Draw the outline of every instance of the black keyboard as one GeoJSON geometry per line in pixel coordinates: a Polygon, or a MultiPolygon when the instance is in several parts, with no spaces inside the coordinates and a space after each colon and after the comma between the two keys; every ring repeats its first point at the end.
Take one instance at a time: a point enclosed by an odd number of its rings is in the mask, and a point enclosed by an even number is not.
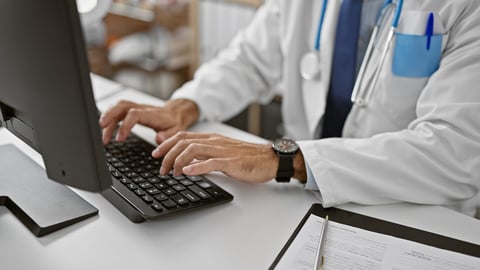
{"type": "Polygon", "coordinates": [[[188,176],[160,175],[159,170],[162,161],[151,157],[151,153],[155,147],[134,134],[130,134],[127,140],[123,142],[113,141],[105,147],[108,167],[113,179],[112,190],[125,201],[121,203],[118,198],[113,200],[106,196],[110,201],[134,222],[140,222],[144,220],[172,214],[231,201],[233,196],[203,176],[188,176]],[[132,209],[120,209],[126,207],[125,202],[132,208],[138,211],[138,215],[132,215],[132,209]]]}

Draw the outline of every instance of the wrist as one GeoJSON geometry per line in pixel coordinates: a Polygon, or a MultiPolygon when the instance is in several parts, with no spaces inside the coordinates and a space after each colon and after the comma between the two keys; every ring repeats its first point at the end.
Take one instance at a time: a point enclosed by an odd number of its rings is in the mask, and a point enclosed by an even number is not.
{"type": "Polygon", "coordinates": [[[294,174],[293,178],[298,179],[301,183],[305,184],[307,180],[307,175],[306,166],[302,152],[299,150],[296,154],[294,158],[293,164],[294,170],[294,174]]]}
{"type": "Polygon", "coordinates": [[[164,107],[167,109],[171,109],[171,110],[176,112],[180,115],[181,119],[181,120],[185,125],[187,127],[191,126],[193,124],[198,121],[199,117],[199,110],[198,106],[194,101],[187,99],[175,99],[167,101],[164,107]]]}

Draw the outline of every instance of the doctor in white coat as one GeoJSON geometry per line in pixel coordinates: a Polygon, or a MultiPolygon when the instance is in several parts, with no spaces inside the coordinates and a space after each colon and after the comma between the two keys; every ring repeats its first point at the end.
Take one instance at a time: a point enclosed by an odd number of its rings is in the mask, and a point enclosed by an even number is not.
{"type": "Polygon", "coordinates": [[[100,123],[104,130],[104,143],[108,142],[118,122],[123,121],[116,138],[122,141],[136,123],[152,127],[158,132],[157,140],[160,144],[153,153],[154,158],[164,156],[161,173],[166,173],[173,168],[175,174],[202,174],[211,171],[221,171],[228,175],[245,181],[266,182],[278,176],[279,158],[269,145],[256,145],[212,134],[181,132],[197,121],[220,121],[228,119],[254,101],[267,102],[278,92],[282,95],[282,115],[287,136],[295,140],[299,147],[293,159],[293,177],[306,184],[306,188],[319,191],[323,205],[327,207],[352,202],[369,205],[402,202],[442,205],[472,215],[478,203],[480,188],[480,0],[405,0],[392,43],[387,47],[387,37],[395,12],[394,8],[386,10],[370,55],[363,58],[364,66],[356,80],[358,91],[353,97],[353,104],[344,123],[341,137],[320,139],[332,69],[332,58],[341,0],[330,0],[322,10],[323,0],[302,1],[272,0],[260,7],[250,25],[238,34],[227,49],[197,71],[194,79],[179,89],[164,107],[153,107],[125,101],[121,102],[102,115],[100,123]],[[321,14],[325,14],[319,42],[319,76],[311,81],[301,75],[302,57],[314,49],[321,14]],[[415,48],[417,36],[423,38],[421,43],[437,51],[432,55],[423,55],[423,48],[415,48]]]}

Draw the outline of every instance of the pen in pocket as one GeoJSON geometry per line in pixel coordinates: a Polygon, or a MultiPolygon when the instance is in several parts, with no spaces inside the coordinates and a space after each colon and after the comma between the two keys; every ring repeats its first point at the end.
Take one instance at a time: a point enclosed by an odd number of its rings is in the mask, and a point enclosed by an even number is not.
{"type": "Polygon", "coordinates": [[[425,35],[427,38],[427,50],[430,50],[431,44],[431,40],[434,33],[434,16],[433,12],[430,12],[427,22],[426,27],[425,35]]]}

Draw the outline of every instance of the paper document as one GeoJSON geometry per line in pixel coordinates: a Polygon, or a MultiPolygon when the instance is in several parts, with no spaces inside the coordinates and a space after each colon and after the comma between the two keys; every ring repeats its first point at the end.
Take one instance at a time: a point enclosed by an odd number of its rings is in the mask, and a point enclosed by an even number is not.
{"type": "MultiPolygon", "coordinates": [[[[480,270],[480,258],[438,248],[403,239],[390,236],[331,221],[329,221],[328,230],[325,236],[324,257],[324,270],[334,270],[338,269],[347,270],[383,269],[404,270],[433,269],[472,270],[480,270]]],[[[312,270],[314,265],[316,250],[320,236],[320,232],[324,221],[322,217],[311,214],[279,262],[275,269],[302,270],[312,270]]]]}

